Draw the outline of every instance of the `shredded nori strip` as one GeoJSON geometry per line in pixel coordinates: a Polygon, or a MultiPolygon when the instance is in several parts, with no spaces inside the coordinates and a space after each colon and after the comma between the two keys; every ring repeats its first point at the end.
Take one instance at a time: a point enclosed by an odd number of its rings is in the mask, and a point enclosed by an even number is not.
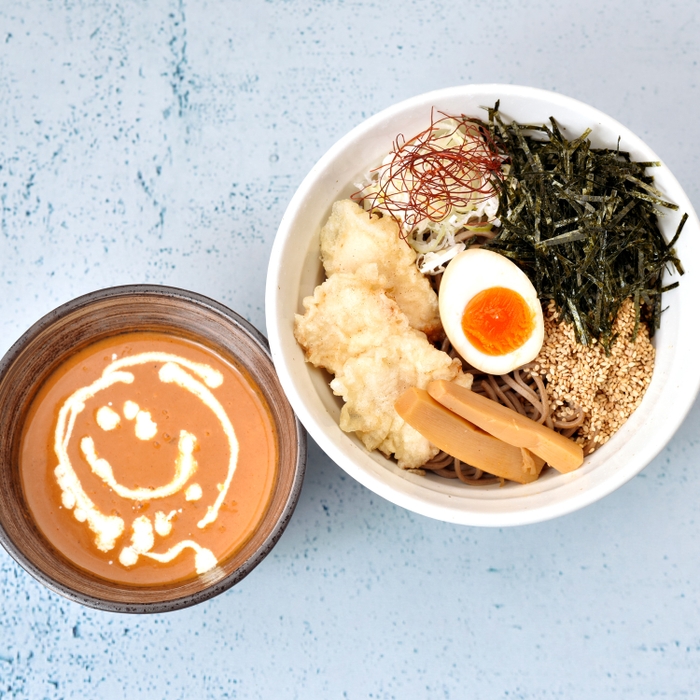
{"type": "Polygon", "coordinates": [[[622,303],[628,298],[633,298],[637,323],[645,321],[652,336],[660,323],[662,293],[678,285],[662,286],[663,271],[672,264],[681,275],[684,271],[673,249],[688,217],[684,214],[673,239],[667,244],[658,226],[658,206],[676,210],[678,206],[665,200],[645,170],[661,164],[632,161],[628,152],[617,149],[592,148],[588,130],[572,141],[566,139],[554,118],[550,116],[550,125],[529,125],[503,122],[497,102],[484,126],[508,158],[501,180],[497,183],[500,199],[498,215],[501,225],[499,235],[484,246],[509,257],[528,274],[542,301],[554,300],[561,318],[574,324],[578,343],[589,344],[595,339],[608,349],[615,339],[612,328],[622,303]]]}

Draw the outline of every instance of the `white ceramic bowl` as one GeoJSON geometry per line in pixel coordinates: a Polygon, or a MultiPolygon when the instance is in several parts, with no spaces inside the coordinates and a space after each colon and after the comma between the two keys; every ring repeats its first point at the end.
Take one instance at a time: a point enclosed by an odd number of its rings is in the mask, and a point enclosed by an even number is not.
{"type": "Polygon", "coordinates": [[[399,132],[408,138],[427,127],[432,108],[450,114],[464,114],[485,118],[484,106],[492,106],[499,98],[501,113],[520,122],[545,123],[553,115],[571,139],[592,126],[592,145],[614,147],[620,137],[620,147],[642,162],[660,160],[645,143],[616,120],[583,103],[552,92],[511,85],[472,85],[434,91],[399,103],[366,120],[337,142],[317,163],[300,186],[286,210],[274,242],[267,278],[266,301],[267,330],[274,363],[291,404],[314,441],[345,471],[372,491],[396,504],[426,516],[450,522],[483,526],[502,526],[532,523],[566,514],[590,504],[615,490],[641,471],[668,442],[692,406],[700,385],[700,365],[697,361],[700,334],[694,306],[700,295],[700,278],[696,272],[700,261],[700,223],[685,192],[665,165],[653,169],[656,186],[681,208],[662,217],[661,228],[669,241],[684,211],[690,215],[676,249],[686,269],[679,288],[665,294],[661,329],[655,337],[657,356],[653,379],[640,407],[604,447],[589,456],[579,470],[564,475],[550,470],[538,481],[529,485],[509,484],[503,487],[471,487],[435,476],[423,477],[404,472],[377,452],[369,453],[355,437],[342,432],[338,425],[341,400],[333,395],[328,385],[328,375],[306,363],[293,334],[294,314],[304,311],[301,302],[325,278],[319,256],[319,231],[329,215],[333,201],[350,196],[367,171],[381,162],[399,132]]]}

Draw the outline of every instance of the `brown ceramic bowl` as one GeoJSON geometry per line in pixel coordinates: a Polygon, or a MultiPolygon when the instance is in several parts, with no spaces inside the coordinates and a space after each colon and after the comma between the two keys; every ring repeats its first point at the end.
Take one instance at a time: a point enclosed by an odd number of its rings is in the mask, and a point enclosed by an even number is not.
{"type": "Polygon", "coordinates": [[[272,549],[289,521],[298,499],[305,469],[306,435],[285,398],[270,358],[267,341],[253,326],[223,305],[195,293],[169,287],[146,285],[132,285],[96,291],[64,304],[38,321],[15,343],[0,362],[0,542],[19,564],[47,587],[78,603],[108,611],[139,613],[164,612],[193,605],[225,591],[246,576],[272,549]],[[50,544],[33,521],[22,488],[19,469],[19,451],[23,427],[32,400],[46,379],[62,362],[81,349],[101,339],[132,331],[162,332],[198,342],[224,357],[252,380],[268,408],[277,431],[278,456],[277,474],[269,506],[252,538],[207,573],[171,584],[155,586],[130,586],[100,578],[71,563],[50,544]]]}

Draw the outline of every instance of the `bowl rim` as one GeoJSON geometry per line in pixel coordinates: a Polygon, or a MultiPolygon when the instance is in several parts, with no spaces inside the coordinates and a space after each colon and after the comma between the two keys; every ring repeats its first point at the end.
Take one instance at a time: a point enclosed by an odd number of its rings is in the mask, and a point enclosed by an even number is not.
{"type": "MultiPolygon", "coordinates": [[[[321,156],[298,187],[286,209],[273,242],[266,281],[266,327],[273,359],[284,390],[295,411],[311,436],[326,454],[348,474],[375,493],[395,504],[429,517],[448,522],[476,526],[498,527],[530,524],[544,521],[574,512],[608,495],[638,474],[666,445],[686,418],[700,390],[700,370],[684,384],[682,397],[676,401],[674,415],[667,423],[668,430],[651,441],[643,455],[639,455],[605,481],[591,488],[581,489],[574,497],[508,513],[473,512],[460,509],[456,498],[450,503],[426,502],[424,488],[412,485],[398,492],[382,478],[379,462],[376,470],[360,465],[338,447],[322,427],[298,390],[295,377],[299,370],[290,364],[283,350],[283,332],[280,321],[280,303],[283,292],[279,286],[279,278],[294,219],[322,173],[348,145],[394,116],[406,113],[412,108],[461,96],[474,97],[482,93],[498,93],[504,98],[533,98],[547,101],[554,109],[558,106],[576,111],[616,129],[652,155],[652,160],[661,161],[647,144],[626,126],[598,109],[577,99],[544,89],[510,84],[486,83],[453,86],[419,94],[394,104],[365,119],[339,139],[321,156]]],[[[689,216],[689,224],[700,225],[692,204],[671,171],[666,167],[667,175],[682,196],[675,201],[689,216]]]]}
{"type": "MultiPolygon", "coordinates": [[[[144,614],[168,612],[192,606],[210,599],[226,591],[247,576],[270,552],[282,535],[290,520],[298,502],[306,469],[307,447],[306,431],[290,405],[294,417],[296,448],[294,472],[292,485],[278,519],[261,545],[241,566],[219,581],[200,590],[172,600],[141,603],[123,603],[116,601],[109,601],[77,591],[55,580],[34,564],[11,538],[0,521],[0,543],[10,556],[27,572],[50,590],[74,602],[96,609],[109,612],[144,614]]],[[[175,298],[200,308],[205,308],[224,318],[250,339],[268,364],[271,371],[276,375],[267,339],[256,327],[227,306],[202,294],[173,286],[150,284],[129,284],[98,289],[74,298],[51,310],[34,323],[17,339],[0,360],[0,382],[27,344],[60,319],[74,311],[104,300],[137,295],[142,296],[175,298]]]]}

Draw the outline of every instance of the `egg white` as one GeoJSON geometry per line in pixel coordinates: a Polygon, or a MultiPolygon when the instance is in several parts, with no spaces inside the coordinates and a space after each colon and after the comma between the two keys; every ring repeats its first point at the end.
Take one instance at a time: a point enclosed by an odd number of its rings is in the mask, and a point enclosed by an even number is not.
{"type": "Polygon", "coordinates": [[[535,289],[526,275],[512,262],[498,253],[479,248],[462,251],[451,260],[442,277],[439,293],[439,313],[446,335],[459,354],[474,367],[486,373],[498,375],[505,374],[533,360],[541,349],[544,338],[544,325],[542,308],[535,289]],[[532,333],[523,345],[508,353],[496,356],[483,353],[468,340],[462,328],[462,318],[466,306],[473,297],[481,291],[493,287],[505,287],[520,294],[533,314],[534,326],[532,333]]]}

